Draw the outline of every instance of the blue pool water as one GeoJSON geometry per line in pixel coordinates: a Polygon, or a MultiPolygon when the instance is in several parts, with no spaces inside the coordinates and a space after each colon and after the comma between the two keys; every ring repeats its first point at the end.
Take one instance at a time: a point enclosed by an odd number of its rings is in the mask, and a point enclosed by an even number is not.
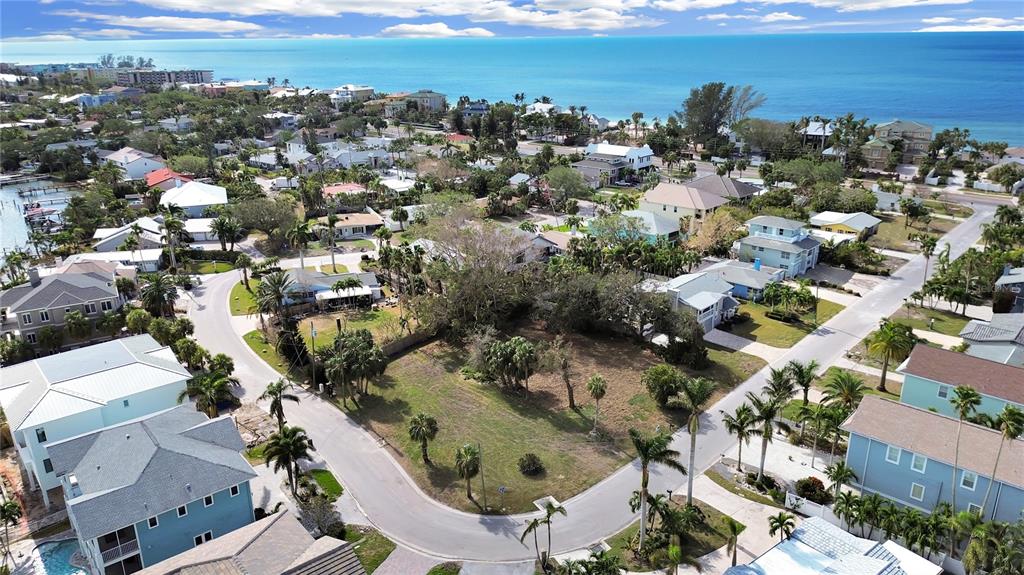
{"type": "Polygon", "coordinates": [[[48,575],[88,575],[88,572],[71,564],[71,558],[79,548],[78,542],[74,540],[65,540],[40,544],[34,552],[34,558],[37,567],[42,567],[42,573],[48,575]]]}

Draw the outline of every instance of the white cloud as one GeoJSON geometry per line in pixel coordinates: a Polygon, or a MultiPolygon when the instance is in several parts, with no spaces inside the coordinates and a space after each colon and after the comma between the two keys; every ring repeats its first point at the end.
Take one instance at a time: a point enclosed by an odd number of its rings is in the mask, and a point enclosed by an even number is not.
{"type": "Polygon", "coordinates": [[[531,4],[538,9],[543,10],[581,10],[589,8],[601,8],[613,10],[622,11],[645,7],[648,5],[648,0],[536,0],[531,4]]]}
{"type": "Polygon", "coordinates": [[[1019,32],[1024,31],[1024,23],[1017,23],[1016,21],[1002,18],[975,18],[960,24],[944,24],[922,28],[917,30],[917,32],[1019,32]]]}
{"type": "Polygon", "coordinates": [[[66,34],[40,34],[42,35],[32,36],[10,37],[4,38],[4,42],[55,42],[76,41],[81,40],[74,36],[66,34]]]}
{"type": "Polygon", "coordinates": [[[154,16],[134,17],[86,12],[77,10],[57,10],[49,14],[77,18],[81,21],[92,20],[115,26],[122,26],[132,28],[138,28],[162,32],[184,32],[217,33],[250,32],[264,29],[259,24],[234,20],[169,16],[154,16]]]}
{"type": "Polygon", "coordinates": [[[973,0],[654,0],[653,6],[664,10],[679,11],[714,8],[737,5],[742,2],[766,5],[803,4],[818,8],[831,8],[842,12],[873,11],[897,8],[939,5],[968,4],[973,0]]]}
{"type": "Polygon", "coordinates": [[[765,15],[747,14],[738,14],[716,13],[702,15],[697,18],[699,20],[716,21],[723,20],[748,20],[766,23],[805,20],[805,17],[791,14],[788,12],[774,12],[765,15]]]}
{"type": "Polygon", "coordinates": [[[108,29],[85,30],[78,31],[82,36],[95,37],[107,39],[112,39],[131,38],[145,35],[145,33],[137,30],[133,30],[113,28],[106,28],[108,29]]]}
{"type": "Polygon", "coordinates": [[[929,18],[922,19],[922,23],[929,24],[941,24],[948,23],[956,21],[956,18],[946,17],[931,17],[929,18]]]}
{"type": "Polygon", "coordinates": [[[704,20],[713,21],[733,19],[738,19],[742,18],[745,19],[756,18],[753,16],[749,16],[733,15],[725,13],[713,13],[711,14],[706,14],[698,17],[697,20],[704,20]]]}
{"type": "Polygon", "coordinates": [[[788,12],[775,12],[764,15],[759,21],[766,23],[786,21],[798,21],[805,20],[805,17],[792,14],[788,12]]]}
{"type": "Polygon", "coordinates": [[[599,31],[633,28],[655,27],[664,24],[664,21],[603,8],[590,8],[582,10],[550,12],[532,9],[527,6],[515,6],[502,2],[491,2],[480,7],[474,12],[465,16],[472,22],[502,22],[507,24],[564,30],[576,30],[581,29],[599,31]]]}
{"type": "Polygon", "coordinates": [[[441,38],[464,37],[493,37],[494,33],[486,29],[477,27],[461,29],[454,29],[441,22],[426,24],[400,24],[381,29],[379,36],[399,38],[441,38]]]}

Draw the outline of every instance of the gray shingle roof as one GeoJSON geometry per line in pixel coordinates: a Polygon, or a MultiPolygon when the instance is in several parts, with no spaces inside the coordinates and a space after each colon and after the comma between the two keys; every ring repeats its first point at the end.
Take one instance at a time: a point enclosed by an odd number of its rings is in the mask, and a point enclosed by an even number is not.
{"type": "Polygon", "coordinates": [[[748,236],[741,239],[740,242],[745,245],[758,246],[790,253],[799,253],[812,249],[820,244],[819,240],[809,237],[794,243],[754,236],[748,236]]]}
{"type": "Polygon", "coordinates": [[[969,341],[988,342],[1009,342],[1024,345],[1024,314],[1018,313],[996,313],[989,322],[975,320],[971,320],[958,335],[969,341]]]}
{"type": "Polygon", "coordinates": [[[1015,284],[1024,284],[1024,267],[1019,268],[1012,268],[1009,270],[996,280],[995,285],[999,286],[1015,284]]]}
{"type": "Polygon", "coordinates": [[[777,228],[790,229],[799,229],[808,226],[805,222],[790,219],[776,216],[771,216],[761,215],[747,220],[746,225],[754,224],[777,228]]]}
{"type": "Polygon", "coordinates": [[[155,414],[48,445],[48,451],[56,475],[73,474],[78,482],[80,492],[67,500],[68,508],[75,518],[79,536],[86,541],[252,479],[256,474],[240,453],[245,446],[231,419],[226,417],[210,420],[191,405],[185,404],[155,414]]]}
{"type": "Polygon", "coordinates": [[[753,269],[753,264],[749,262],[741,262],[733,260],[726,260],[707,267],[703,271],[715,274],[730,284],[744,286],[749,288],[762,289],[774,280],[773,274],[782,271],[777,268],[765,266],[760,270],[753,269]]]}
{"type": "Polygon", "coordinates": [[[93,274],[58,274],[42,277],[38,285],[23,284],[0,293],[0,307],[7,307],[12,315],[24,310],[46,309],[70,305],[74,305],[105,298],[115,298],[119,295],[112,278],[103,278],[93,274]]]}
{"type": "Polygon", "coordinates": [[[705,176],[688,181],[686,185],[693,188],[714,194],[724,198],[729,198],[746,199],[755,195],[759,190],[756,186],[740,181],[715,174],[705,176]]]}

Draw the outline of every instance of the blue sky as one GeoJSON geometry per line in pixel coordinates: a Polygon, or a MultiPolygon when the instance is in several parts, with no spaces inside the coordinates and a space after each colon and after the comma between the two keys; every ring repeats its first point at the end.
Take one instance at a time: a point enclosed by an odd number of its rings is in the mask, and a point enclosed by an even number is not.
{"type": "Polygon", "coordinates": [[[462,37],[578,35],[696,35],[837,32],[895,32],[1024,31],[1024,0],[461,0],[144,0],[126,1],[98,0],[3,0],[0,4],[0,34],[4,41],[46,41],[235,37],[462,37]]]}

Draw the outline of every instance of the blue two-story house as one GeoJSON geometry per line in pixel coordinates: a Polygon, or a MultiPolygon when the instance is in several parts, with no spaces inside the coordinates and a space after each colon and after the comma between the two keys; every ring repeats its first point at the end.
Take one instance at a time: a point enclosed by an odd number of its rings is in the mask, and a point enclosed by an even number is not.
{"type": "Polygon", "coordinates": [[[1010,312],[1015,313],[1020,313],[1024,312],[1024,267],[1013,268],[1012,266],[1006,265],[1001,276],[995,282],[995,288],[999,290],[1007,290],[1014,295],[1014,300],[1010,312]]]}
{"type": "Polygon", "coordinates": [[[83,552],[95,573],[107,575],[128,575],[254,522],[254,514],[249,481],[257,475],[240,453],[245,446],[230,416],[211,420],[188,404],[48,445],[49,455],[64,490],[68,515],[83,552]]]}
{"type": "Polygon", "coordinates": [[[940,502],[950,502],[955,488],[957,511],[967,510],[981,514],[985,519],[1012,522],[1021,520],[1024,507],[1024,439],[1005,440],[998,431],[966,421],[962,426],[958,456],[956,446],[959,421],[922,408],[893,401],[876,396],[865,396],[855,413],[840,426],[850,434],[846,462],[858,477],[853,483],[863,492],[877,493],[902,505],[931,513],[940,502]],[[1002,441],[1003,445],[998,467],[995,462],[1002,441]],[[954,460],[958,464],[954,476],[954,460]]]}
{"type": "Polygon", "coordinates": [[[787,278],[801,275],[816,266],[819,256],[820,241],[811,236],[804,222],[773,216],[758,216],[746,221],[749,235],[739,240],[734,246],[738,259],[744,262],[753,262],[758,259],[763,265],[783,269],[787,278]]]}
{"type": "Polygon", "coordinates": [[[913,350],[909,357],[898,369],[905,379],[901,389],[900,402],[954,418],[958,416],[950,401],[957,386],[970,386],[981,395],[981,402],[975,412],[997,417],[1005,405],[1010,404],[1024,410],[1024,369],[978,357],[919,344],[913,350]]]}

